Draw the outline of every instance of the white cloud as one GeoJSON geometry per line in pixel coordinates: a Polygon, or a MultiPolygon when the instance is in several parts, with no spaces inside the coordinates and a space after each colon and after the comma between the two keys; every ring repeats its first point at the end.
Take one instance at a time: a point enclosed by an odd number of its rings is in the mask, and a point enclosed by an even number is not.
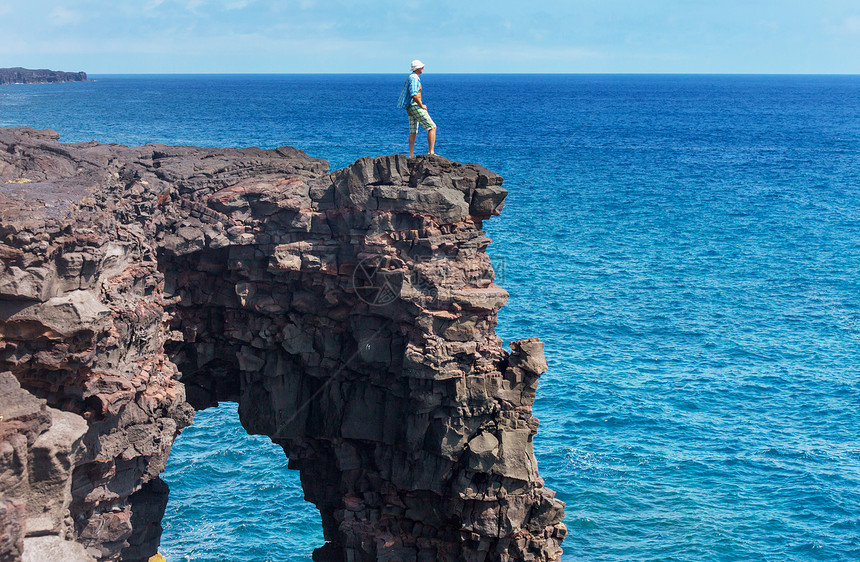
{"type": "Polygon", "coordinates": [[[244,8],[248,6],[251,2],[250,0],[235,0],[237,1],[227,2],[224,7],[227,10],[239,10],[244,8]]]}
{"type": "Polygon", "coordinates": [[[206,0],[187,0],[186,5],[187,10],[193,12],[191,13],[196,13],[199,7],[206,3],[206,0]]]}
{"type": "MultiPolygon", "coordinates": [[[[571,65],[577,62],[596,60],[606,58],[607,54],[593,49],[577,47],[559,47],[539,46],[524,44],[512,44],[506,45],[495,44],[487,45],[458,46],[455,50],[437,53],[449,63],[460,59],[471,60],[475,62],[482,72],[506,72],[510,70],[512,64],[520,68],[522,63],[540,62],[555,65],[571,65]]],[[[575,67],[571,66],[563,71],[574,71],[575,67]]]]}
{"type": "Polygon", "coordinates": [[[850,33],[860,33],[860,16],[856,15],[847,17],[844,23],[844,29],[850,33]]]}
{"type": "MultiPolygon", "coordinates": [[[[104,39],[94,40],[75,38],[44,38],[38,41],[28,41],[22,36],[11,42],[9,48],[4,50],[4,54],[19,55],[25,56],[32,55],[67,56],[81,59],[90,58],[96,54],[121,52],[127,54],[162,54],[167,55],[175,52],[176,45],[165,41],[154,41],[147,39],[124,38],[120,39],[104,39]]],[[[123,72],[122,68],[112,72],[123,72]]],[[[88,71],[90,69],[80,68],[88,71]]]]}
{"type": "Polygon", "coordinates": [[[58,27],[72,26],[78,24],[82,19],[80,13],[61,7],[56,7],[47,15],[52,24],[58,27]]]}

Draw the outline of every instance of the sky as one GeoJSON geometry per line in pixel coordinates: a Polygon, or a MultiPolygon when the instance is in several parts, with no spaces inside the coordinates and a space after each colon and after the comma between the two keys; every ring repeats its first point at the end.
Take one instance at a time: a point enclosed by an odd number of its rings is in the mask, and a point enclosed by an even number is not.
{"type": "Polygon", "coordinates": [[[408,73],[410,60],[420,57],[429,73],[783,73],[860,74],[860,0],[588,0],[547,1],[535,0],[327,1],[317,0],[0,0],[0,67],[18,66],[104,74],[148,73],[408,73]]]}

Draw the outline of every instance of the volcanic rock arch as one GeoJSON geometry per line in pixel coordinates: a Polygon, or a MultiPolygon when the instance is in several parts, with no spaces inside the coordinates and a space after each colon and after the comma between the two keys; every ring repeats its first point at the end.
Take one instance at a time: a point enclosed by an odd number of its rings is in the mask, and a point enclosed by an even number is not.
{"type": "Polygon", "coordinates": [[[530,413],[538,378],[546,369],[542,343],[534,339],[512,342],[508,353],[495,333],[496,315],[508,296],[494,281],[481,222],[500,212],[505,194],[500,177],[475,164],[463,165],[434,156],[408,160],[403,156],[368,157],[329,175],[326,163],[287,147],[271,150],[57,143],[56,133],[21,129],[0,131],[0,203],[2,336],[0,370],[22,405],[14,428],[4,416],[0,432],[13,452],[0,467],[0,523],[10,552],[49,538],[83,547],[96,559],[144,559],[156,549],[167,490],[158,478],[176,434],[191,421],[191,410],[236,400],[244,428],[279,443],[300,475],[305,495],[321,512],[326,543],[314,553],[319,560],[556,560],[565,535],[562,505],[539,479],[531,443],[538,422],[530,413]],[[44,479],[62,483],[37,537],[28,523],[46,516],[33,498],[45,493],[44,479]],[[39,454],[69,468],[42,472],[39,454]],[[68,426],[53,449],[38,442],[68,426]]]}

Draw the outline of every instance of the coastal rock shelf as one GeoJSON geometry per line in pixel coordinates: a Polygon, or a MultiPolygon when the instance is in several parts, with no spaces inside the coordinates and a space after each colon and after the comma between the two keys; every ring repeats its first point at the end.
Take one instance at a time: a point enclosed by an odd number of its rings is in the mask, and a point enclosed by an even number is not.
{"type": "Polygon", "coordinates": [[[508,293],[495,283],[481,221],[500,213],[506,193],[500,177],[477,165],[426,156],[408,160],[402,155],[363,159],[330,174],[327,163],[288,147],[269,150],[59,143],[56,132],[19,128],[0,131],[0,560],[34,559],[50,549],[66,549],[65,560],[145,560],[156,552],[168,490],[160,479],[174,438],[192,422],[193,410],[235,400],[247,432],[266,435],[285,450],[291,468],[299,470],[306,499],[320,510],[326,543],[314,552],[315,560],[466,561],[558,560],[564,536],[563,505],[541,481],[531,445],[538,423],[530,412],[539,378],[547,367],[541,342],[533,338],[510,343],[510,353],[493,331],[508,293]]]}
{"type": "Polygon", "coordinates": [[[13,68],[0,68],[0,85],[17,84],[27,84],[50,83],[68,82],[87,81],[87,76],[85,72],[73,72],[55,71],[44,69],[35,70],[17,67],[13,68]]]}

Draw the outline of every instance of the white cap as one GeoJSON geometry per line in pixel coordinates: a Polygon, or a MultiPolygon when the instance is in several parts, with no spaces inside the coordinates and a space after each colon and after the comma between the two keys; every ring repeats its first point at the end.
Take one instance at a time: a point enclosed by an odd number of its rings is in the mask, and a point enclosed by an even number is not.
{"type": "Polygon", "coordinates": [[[420,60],[416,59],[411,62],[411,70],[414,71],[425,66],[420,60]]]}

